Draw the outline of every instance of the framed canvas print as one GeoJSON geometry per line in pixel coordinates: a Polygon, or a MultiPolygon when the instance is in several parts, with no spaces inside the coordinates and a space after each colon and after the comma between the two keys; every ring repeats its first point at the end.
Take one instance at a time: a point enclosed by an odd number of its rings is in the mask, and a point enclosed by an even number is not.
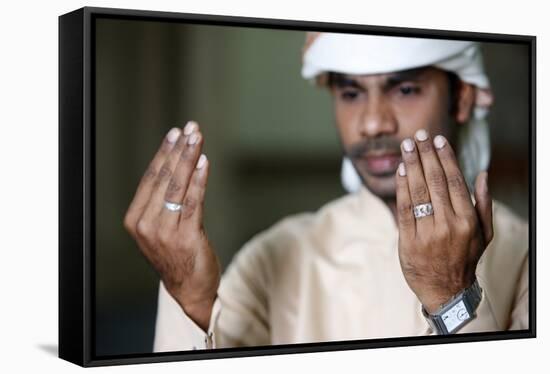
{"type": "Polygon", "coordinates": [[[59,357],[82,366],[93,366],[508,339],[536,337],[535,300],[535,36],[481,33],[99,8],[83,8],[59,17],[59,357]]]}

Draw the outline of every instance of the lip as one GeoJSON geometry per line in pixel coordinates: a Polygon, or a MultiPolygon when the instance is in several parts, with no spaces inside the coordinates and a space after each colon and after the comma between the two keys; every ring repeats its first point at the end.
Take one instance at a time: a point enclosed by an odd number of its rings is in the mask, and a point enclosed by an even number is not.
{"type": "Polygon", "coordinates": [[[400,161],[401,161],[401,155],[394,153],[383,153],[379,154],[369,154],[362,157],[362,159],[366,162],[366,166],[370,174],[381,175],[393,173],[396,171],[400,161]]]}

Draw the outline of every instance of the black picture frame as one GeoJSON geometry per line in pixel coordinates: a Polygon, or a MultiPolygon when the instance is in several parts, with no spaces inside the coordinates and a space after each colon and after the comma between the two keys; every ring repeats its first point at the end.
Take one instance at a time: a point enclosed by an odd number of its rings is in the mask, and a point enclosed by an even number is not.
{"type": "Polygon", "coordinates": [[[536,338],[536,130],[536,36],[482,33],[314,22],[291,20],[267,19],[120,9],[85,7],[59,17],[59,357],[82,366],[98,366],[280,354],[407,346],[527,338],[536,338]],[[94,256],[95,204],[93,187],[95,179],[94,154],[95,150],[94,113],[95,78],[94,73],[94,25],[97,18],[118,18],[209,25],[239,26],[308,31],[325,31],[396,36],[437,37],[495,42],[520,43],[528,46],[530,55],[529,171],[530,192],[529,197],[529,270],[530,291],[529,302],[530,325],[528,330],[454,335],[378,339],[365,341],[334,342],[207,350],[100,357],[94,353],[94,322],[95,318],[94,279],[95,269],[94,256]]]}

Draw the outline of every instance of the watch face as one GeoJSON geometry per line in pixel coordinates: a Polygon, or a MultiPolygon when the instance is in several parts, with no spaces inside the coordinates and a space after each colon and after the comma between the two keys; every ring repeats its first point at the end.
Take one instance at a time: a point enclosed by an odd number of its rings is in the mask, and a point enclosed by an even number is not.
{"type": "Polygon", "coordinates": [[[457,313],[457,319],[460,319],[458,320],[463,321],[467,319],[468,317],[468,312],[464,309],[460,309],[457,313]]]}
{"type": "Polygon", "coordinates": [[[465,321],[467,321],[470,317],[470,316],[462,299],[461,301],[454,305],[441,316],[442,320],[447,328],[448,332],[451,332],[458,327],[465,321]]]}

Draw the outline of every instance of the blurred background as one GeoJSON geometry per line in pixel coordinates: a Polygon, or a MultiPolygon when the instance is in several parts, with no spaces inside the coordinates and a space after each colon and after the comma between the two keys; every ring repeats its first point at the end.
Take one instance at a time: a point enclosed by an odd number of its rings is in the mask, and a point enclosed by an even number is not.
{"type": "MultiPolygon", "coordinates": [[[[96,25],[96,319],[96,355],[111,355],[152,352],[159,278],[122,226],[123,218],[143,173],[170,127],[182,126],[191,119],[198,122],[205,137],[204,153],[208,156],[211,166],[205,205],[205,226],[224,268],[243,244],[257,232],[267,228],[286,215],[306,211],[314,211],[327,202],[344,194],[340,181],[341,148],[334,123],[329,93],[300,78],[301,50],[306,33],[295,31],[177,24],[135,20],[98,19],[96,25]]],[[[517,44],[485,43],[482,48],[496,100],[490,116],[493,159],[490,171],[490,187],[495,198],[504,202],[525,219],[528,214],[528,181],[529,59],[527,46],[517,44]]]]}

